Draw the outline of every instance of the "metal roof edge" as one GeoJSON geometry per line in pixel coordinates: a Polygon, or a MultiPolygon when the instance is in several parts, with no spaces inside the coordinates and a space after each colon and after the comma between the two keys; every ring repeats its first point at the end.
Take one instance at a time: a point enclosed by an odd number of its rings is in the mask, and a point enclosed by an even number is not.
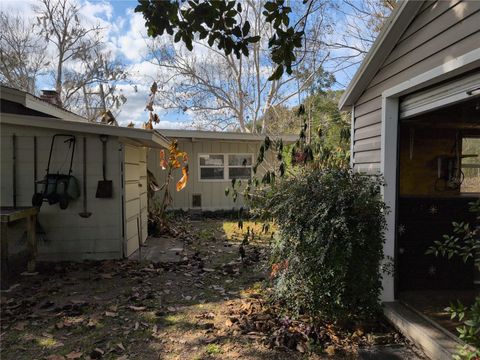
{"type": "MultiPolygon", "coordinates": [[[[257,141],[263,141],[266,135],[258,134],[247,133],[233,132],[221,132],[198,130],[170,129],[155,129],[163,135],[169,138],[189,138],[211,140],[226,140],[257,141]]],[[[282,140],[289,142],[293,142],[297,140],[297,136],[293,135],[283,135],[273,136],[269,135],[270,137],[275,138],[282,138],[282,140]]]]}
{"type": "Polygon", "coordinates": [[[388,54],[390,53],[423,4],[424,0],[420,1],[414,0],[400,0],[398,6],[392,13],[372,46],[368,52],[359,68],[350,82],[347,88],[341,97],[338,106],[340,110],[346,110],[353,105],[360,96],[371,81],[388,54]]]}
{"type": "Polygon", "coordinates": [[[165,138],[153,130],[138,129],[132,128],[113,126],[89,122],[83,122],[47,117],[31,116],[7,113],[3,113],[0,119],[0,123],[15,125],[37,127],[41,128],[54,129],[77,132],[95,134],[102,134],[114,136],[121,138],[139,140],[147,146],[158,145],[162,147],[166,146],[165,138]]]}

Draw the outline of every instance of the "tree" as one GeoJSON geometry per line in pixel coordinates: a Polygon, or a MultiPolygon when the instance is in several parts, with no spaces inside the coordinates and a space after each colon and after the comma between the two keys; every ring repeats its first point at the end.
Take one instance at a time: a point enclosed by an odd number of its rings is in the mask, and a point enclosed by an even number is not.
{"type": "Polygon", "coordinates": [[[114,116],[113,113],[118,113],[121,107],[127,100],[125,96],[117,91],[118,82],[125,81],[127,77],[127,73],[124,65],[114,59],[110,53],[105,51],[100,45],[78,55],[76,68],[66,68],[64,72],[63,90],[64,98],[63,106],[73,109],[79,114],[84,116],[91,121],[96,121],[108,111],[114,116]]]}
{"type": "Polygon", "coordinates": [[[64,71],[66,62],[70,60],[77,60],[93,49],[99,46],[100,42],[99,33],[101,29],[99,25],[91,27],[85,27],[82,23],[79,8],[75,3],[67,0],[40,0],[41,5],[35,7],[40,34],[44,37],[46,41],[54,45],[56,51],[54,56],[56,65],[55,80],[55,89],[60,94],[64,93],[63,85],[65,76],[64,71]]]}
{"type": "Polygon", "coordinates": [[[45,53],[46,45],[32,30],[33,24],[28,22],[18,14],[8,14],[2,11],[0,14],[0,26],[2,30],[0,34],[0,81],[6,85],[32,93],[34,94],[37,78],[48,64],[45,53]]]}
{"type": "MultiPolygon", "coordinates": [[[[251,25],[242,2],[238,1],[198,0],[187,1],[181,0],[164,1],[148,0],[139,0],[139,4],[134,11],[143,13],[148,31],[148,35],[154,37],[160,36],[166,33],[174,37],[175,42],[182,40],[190,52],[193,48],[193,43],[196,38],[201,40],[206,39],[210,48],[214,45],[227,56],[233,53],[237,59],[249,55],[249,44],[258,43],[262,36],[252,30],[251,25]]],[[[262,23],[270,24],[273,30],[268,39],[268,45],[271,60],[276,64],[275,71],[270,75],[270,80],[279,79],[284,72],[291,75],[297,59],[297,55],[295,50],[302,47],[308,18],[313,12],[319,1],[315,0],[303,0],[304,13],[299,15],[296,22],[292,25],[290,19],[292,8],[289,3],[284,0],[263,2],[262,23]]]]}
{"type": "Polygon", "coordinates": [[[397,4],[397,0],[364,0],[360,1],[350,0],[345,0],[338,2],[332,2],[333,10],[344,21],[339,21],[337,25],[333,24],[332,29],[325,42],[325,46],[331,50],[331,56],[329,60],[335,64],[335,70],[340,71],[359,64],[372,46],[384,24],[397,4]]]}
{"type": "MultiPolygon", "coordinates": [[[[301,56],[298,66],[292,72],[287,71],[283,77],[268,77],[280,65],[268,55],[269,40],[276,32],[275,25],[264,20],[266,3],[262,1],[248,0],[241,5],[243,23],[251,33],[256,34],[255,40],[245,45],[247,50],[243,52],[246,56],[237,56],[235,52],[223,51],[213,46],[211,41],[202,40],[202,33],[183,46],[173,46],[169,37],[153,40],[150,45],[152,60],[160,69],[158,81],[159,87],[158,105],[166,109],[176,109],[190,112],[200,127],[207,127],[220,129],[235,128],[243,132],[249,131],[265,133],[273,130],[267,128],[264,115],[271,109],[290,105],[302,97],[302,93],[306,92],[319,77],[325,76],[322,66],[327,55],[322,51],[321,40],[325,7],[323,3],[317,2],[309,17],[310,21],[305,23],[302,31],[307,34],[301,48],[294,53],[301,56]],[[191,45],[196,47],[197,52],[187,52],[191,45]]],[[[180,41],[176,34],[172,40],[180,41]]]]}

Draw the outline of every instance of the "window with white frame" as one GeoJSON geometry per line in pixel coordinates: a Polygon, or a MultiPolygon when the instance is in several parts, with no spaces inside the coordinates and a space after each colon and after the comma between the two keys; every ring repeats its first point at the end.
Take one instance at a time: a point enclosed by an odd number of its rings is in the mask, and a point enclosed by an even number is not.
{"type": "Polygon", "coordinates": [[[462,140],[462,152],[461,167],[462,173],[464,177],[461,186],[460,191],[463,193],[480,193],[480,137],[464,137],[462,140]]]}
{"type": "Polygon", "coordinates": [[[226,181],[234,179],[249,179],[252,175],[253,154],[199,154],[199,179],[205,181],[226,181]]]}

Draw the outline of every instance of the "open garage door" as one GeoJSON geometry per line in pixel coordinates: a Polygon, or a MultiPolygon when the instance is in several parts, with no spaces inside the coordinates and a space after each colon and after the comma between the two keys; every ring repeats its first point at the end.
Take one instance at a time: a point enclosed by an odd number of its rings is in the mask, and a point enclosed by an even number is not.
{"type": "Polygon", "coordinates": [[[464,101],[468,100],[474,97],[480,97],[480,70],[470,74],[454,80],[409,95],[400,100],[400,119],[405,119],[448,106],[464,101]]]}

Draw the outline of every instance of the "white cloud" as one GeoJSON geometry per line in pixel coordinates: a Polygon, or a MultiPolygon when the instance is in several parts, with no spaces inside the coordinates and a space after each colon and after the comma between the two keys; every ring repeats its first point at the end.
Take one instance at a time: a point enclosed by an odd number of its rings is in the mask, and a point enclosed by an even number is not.
{"type": "Polygon", "coordinates": [[[119,49],[128,60],[137,62],[141,61],[146,56],[148,49],[147,42],[146,44],[147,34],[145,25],[145,21],[141,15],[133,12],[133,9],[129,9],[126,14],[129,18],[129,26],[128,30],[116,38],[116,43],[119,49]]]}

